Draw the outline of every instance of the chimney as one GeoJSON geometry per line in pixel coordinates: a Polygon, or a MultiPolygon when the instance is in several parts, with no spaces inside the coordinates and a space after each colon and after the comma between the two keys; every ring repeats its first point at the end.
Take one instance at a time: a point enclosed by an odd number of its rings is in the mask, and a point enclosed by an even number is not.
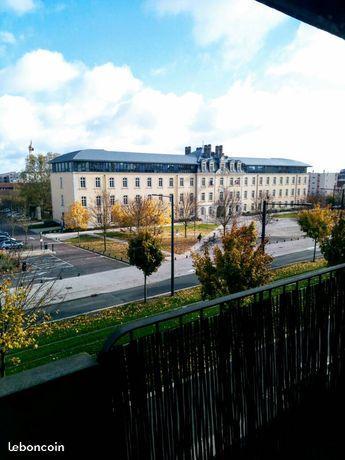
{"type": "Polygon", "coordinates": [[[186,146],[185,149],[185,155],[187,155],[191,154],[191,146],[186,146]]]}
{"type": "Polygon", "coordinates": [[[205,145],[204,148],[204,155],[207,159],[207,157],[211,157],[211,144],[207,144],[209,145],[205,145]]]}

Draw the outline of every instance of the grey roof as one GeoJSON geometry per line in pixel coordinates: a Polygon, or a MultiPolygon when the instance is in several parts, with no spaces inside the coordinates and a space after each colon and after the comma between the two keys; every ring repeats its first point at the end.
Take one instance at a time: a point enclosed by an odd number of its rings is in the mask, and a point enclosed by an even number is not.
{"type": "Polygon", "coordinates": [[[73,160],[78,161],[103,161],[126,162],[151,163],[159,163],[196,165],[197,161],[196,157],[192,155],[179,155],[151,153],[126,152],[101,150],[95,149],[85,149],[64,154],[52,160],[51,163],[56,163],[73,160]]]}
{"type": "MultiPolygon", "coordinates": [[[[117,151],[109,151],[101,149],[86,149],[71,152],[61,155],[51,160],[51,163],[56,163],[74,160],[77,161],[102,161],[125,162],[148,163],[156,163],[177,164],[194,165],[198,164],[197,153],[193,152],[188,155],[181,154],[181,155],[172,154],[154,153],[127,152],[117,151]]],[[[285,166],[308,167],[310,165],[294,160],[282,158],[266,158],[248,157],[226,156],[227,159],[235,160],[239,160],[246,165],[261,166],[285,166]]]]}
{"type": "Polygon", "coordinates": [[[284,158],[269,158],[247,157],[243,157],[231,156],[230,158],[234,160],[238,160],[246,165],[253,166],[287,166],[306,167],[310,167],[311,165],[298,161],[284,158]]]}

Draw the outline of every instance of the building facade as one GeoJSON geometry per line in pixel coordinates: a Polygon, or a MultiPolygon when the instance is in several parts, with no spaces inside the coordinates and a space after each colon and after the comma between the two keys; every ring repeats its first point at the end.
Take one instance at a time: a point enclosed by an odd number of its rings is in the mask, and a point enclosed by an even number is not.
{"type": "Polygon", "coordinates": [[[334,191],[337,187],[338,173],[326,173],[328,172],[319,173],[309,172],[309,178],[308,195],[318,195],[323,196],[332,195],[334,191]]]}
{"type": "Polygon", "coordinates": [[[100,200],[103,192],[107,192],[112,203],[118,202],[125,204],[132,200],[158,195],[163,199],[163,195],[168,196],[174,195],[175,203],[179,203],[187,196],[197,201],[198,217],[209,222],[214,218],[219,203],[227,192],[236,198],[238,210],[242,212],[253,212],[259,209],[264,198],[287,208],[292,207],[293,203],[305,201],[308,191],[308,181],[307,164],[292,160],[277,158],[253,158],[224,155],[222,146],[217,146],[213,152],[210,144],[192,151],[190,147],[185,147],[185,155],[155,154],[124,152],[116,152],[101,150],[81,150],[59,156],[51,161],[52,208],[54,220],[61,222],[72,203],[79,200],[85,208],[95,207],[100,200]]]}
{"type": "Polygon", "coordinates": [[[3,183],[11,183],[18,182],[19,180],[19,173],[13,171],[11,172],[5,173],[1,173],[0,176],[0,182],[3,183]]]}

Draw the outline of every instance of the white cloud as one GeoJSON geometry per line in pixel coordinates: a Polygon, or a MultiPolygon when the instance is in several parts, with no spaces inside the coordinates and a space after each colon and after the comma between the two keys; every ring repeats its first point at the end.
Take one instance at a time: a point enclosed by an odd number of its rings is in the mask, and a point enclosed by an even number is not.
{"type": "MultiPolygon", "coordinates": [[[[345,89],[334,75],[335,67],[318,70],[317,61],[324,62],[332,48],[328,35],[318,35],[317,53],[309,63],[320,76],[316,84],[305,68],[303,60],[295,57],[307,47],[314,49],[314,30],[309,27],[309,32],[301,29],[293,45],[282,51],[281,61],[266,74],[237,81],[221,96],[209,99],[200,94],[190,92],[180,95],[155,90],[134,76],[128,66],[118,67],[111,63],[89,68],[81,63],[68,63],[61,54],[45,50],[39,50],[25,55],[12,66],[0,70],[0,87],[7,90],[0,98],[0,169],[22,167],[28,143],[32,138],[37,151],[53,151],[62,153],[81,148],[98,148],[152,152],[183,153],[184,145],[200,145],[203,141],[224,144],[225,153],[260,156],[283,156],[308,162],[318,169],[336,170],[344,166],[343,108],[345,104],[345,89]]],[[[340,57],[344,51],[345,43],[340,47],[337,41],[334,48],[340,57]]]]}
{"type": "Polygon", "coordinates": [[[161,15],[170,14],[189,14],[193,20],[193,31],[196,42],[202,46],[206,46],[216,43],[221,43],[221,53],[225,62],[234,66],[249,61],[263,45],[267,34],[287,17],[279,12],[255,1],[249,0],[148,0],[147,4],[161,15]]]}
{"type": "Polygon", "coordinates": [[[13,44],[16,42],[16,38],[15,37],[11,32],[5,31],[0,31],[0,42],[4,43],[5,44],[13,44]]]}
{"type": "Polygon", "coordinates": [[[32,11],[38,7],[38,2],[34,0],[1,0],[0,3],[0,7],[3,9],[10,10],[18,14],[24,14],[29,12],[32,11]]]}
{"type": "Polygon", "coordinates": [[[13,93],[17,94],[47,91],[54,91],[58,89],[67,82],[76,78],[80,71],[78,65],[66,62],[61,53],[40,49],[26,54],[16,62],[14,66],[8,67],[0,71],[0,86],[5,93],[13,93]]]}

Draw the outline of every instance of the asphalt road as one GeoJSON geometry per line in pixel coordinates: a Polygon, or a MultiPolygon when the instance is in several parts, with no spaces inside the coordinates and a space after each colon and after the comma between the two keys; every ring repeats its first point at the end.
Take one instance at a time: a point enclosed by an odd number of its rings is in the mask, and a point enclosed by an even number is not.
{"type": "MultiPolygon", "coordinates": [[[[52,305],[48,310],[51,314],[53,319],[61,319],[85,313],[93,312],[105,308],[123,304],[128,302],[141,300],[143,297],[143,285],[132,288],[108,293],[100,294],[64,302],[56,305],[52,305]]],[[[292,253],[276,257],[272,264],[272,268],[278,268],[293,263],[312,259],[313,250],[305,250],[296,253],[292,253]]],[[[169,279],[154,283],[148,285],[148,297],[150,297],[170,292],[170,278],[169,279]]],[[[175,289],[177,290],[194,286],[199,284],[198,280],[195,274],[190,274],[175,278],[175,289]]]]}

